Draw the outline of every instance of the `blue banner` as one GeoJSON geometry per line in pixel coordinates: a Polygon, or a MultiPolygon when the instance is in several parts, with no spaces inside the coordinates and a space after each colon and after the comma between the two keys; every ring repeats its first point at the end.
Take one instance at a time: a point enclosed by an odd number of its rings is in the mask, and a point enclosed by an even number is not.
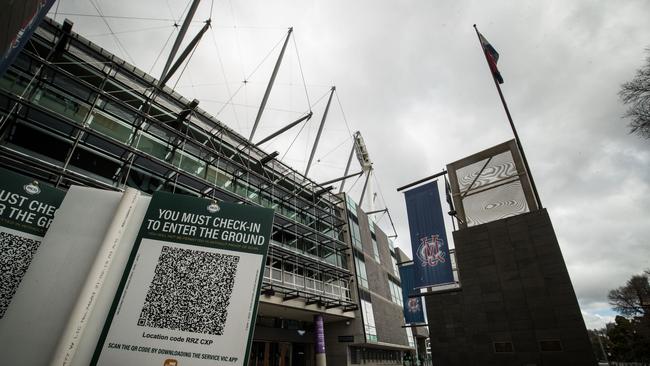
{"type": "Polygon", "coordinates": [[[399,271],[401,280],[404,320],[405,318],[405,324],[409,324],[426,323],[423,310],[423,305],[421,297],[408,297],[418,291],[414,291],[414,281],[413,264],[408,264],[406,265],[399,265],[399,271]]]}
{"type": "Polygon", "coordinates": [[[23,48],[34,31],[50,9],[55,0],[22,0],[20,1],[11,1],[7,4],[2,6],[2,14],[0,18],[3,27],[0,39],[0,78],[12,63],[23,48]]]}
{"type": "Polygon", "coordinates": [[[447,240],[437,182],[434,181],[405,192],[407,210],[414,264],[414,288],[420,288],[452,283],[454,281],[447,240]]]}

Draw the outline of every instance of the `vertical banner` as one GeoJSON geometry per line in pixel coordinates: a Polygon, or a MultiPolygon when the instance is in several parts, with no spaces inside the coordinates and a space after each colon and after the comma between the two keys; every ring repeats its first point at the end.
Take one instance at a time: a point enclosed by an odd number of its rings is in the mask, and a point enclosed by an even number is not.
{"type": "Polygon", "coordinates": [[[441,204],[436,180],[405,192],[405,196],[411,240],[414,265],[414,274],[415,288],[419,288],[447,284],[454,282],[441,204]]]}
{"type": "Polygon", "coordinates": [[[417,293],[414,289],[414,272],[413,274],[414,264],[404,264],[399,266],[399,272],[401,281],[403,302],[403,309],[405,324],[411,324],[426,323],[424,315],[423,306],[421,297],[408,297],[417,293]]]}
{"type": "Polygon", "coordinates": [[[273,210],[251,206],[214,202],[206,199],[165,193],[155,193],[148,208],[94,354],[91,365],[246,365],[252,339],[259,295],[272,227],[273,210]]]}
{"type": "Polygon", "coordinates": [[[65,192],[25,176],[0,168],[1,181],[0,186],[0,281],[0,324],[37,250],[52,220],[57,209],[65,196],[65,192]]]}
{"type": "Polygon", "coordinates": [[[2,77],[7,69],[13,62],[23,48],[34,31],[45,16],[56,0],[22,0],[5,2],[0,10],[0,24],[2,24],[0,32],[0,77],[2,77]]]}

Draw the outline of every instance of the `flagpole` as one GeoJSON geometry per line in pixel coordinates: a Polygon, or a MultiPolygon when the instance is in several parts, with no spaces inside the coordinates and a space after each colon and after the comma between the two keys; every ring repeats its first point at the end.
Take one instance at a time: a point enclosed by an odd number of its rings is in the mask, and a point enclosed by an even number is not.
{"type": "MultiPolygon", "coordinates": [[[[525,167],[528,173],[532,189],[539,209],[543,208],[532,174],[531,170],[528,163],[525,153],[515,126],[508,107],[504,97],[499,84],[492,70],[490,71],[501,101],[506,113],[508,119],[518,147],[520,153],[525,167]]],[[[489,67],[490,64],[483,45],[480,38],[477,28],[475,23],[473,26],[482,49],[482,50],[489,67]]]]}

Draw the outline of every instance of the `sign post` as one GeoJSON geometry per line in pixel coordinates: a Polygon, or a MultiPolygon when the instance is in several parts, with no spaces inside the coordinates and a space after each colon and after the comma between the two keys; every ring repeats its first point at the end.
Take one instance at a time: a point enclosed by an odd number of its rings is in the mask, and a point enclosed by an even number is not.
{"type": "Polygon", "coordinates": [[[210,201],[206,199],[163,193],[155,193],[148,208],[94,354],[91,365],[245,365],[252,340],[259,295],[272,227],[273,210],[264,208],[210,201]]]}

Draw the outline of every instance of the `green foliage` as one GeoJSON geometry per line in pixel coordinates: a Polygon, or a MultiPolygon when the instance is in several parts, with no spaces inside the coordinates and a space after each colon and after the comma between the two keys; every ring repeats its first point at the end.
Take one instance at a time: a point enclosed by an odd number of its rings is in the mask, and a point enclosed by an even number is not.
{"type": "MultiPolygon", "coordinates": [[[[614,310],[625,316],[616,316],[615,322],[607,325],[606,332],[606,339],[601,338],[604,347],[609,356],[610,361],[633,362],[650,362],[650,270],[646,270],[644,273],[632,276],[625,285],[610,291],[608,297],[610,303],[614,310]]],[[[591,331],[592,344],[599,339],[592,337],[591,331]]],[[[603,354],[596,351],[597,355],[603,354]]]]}
{"type": "Polygon", "coordinates": [[[644,322],[643,319],[636,319],[630,320],[621,316],[616,316],[614,324],[608,324],[607,330],[608,346],[607,350],[611,355],[609,360],[629,362],[646,362],[650,361],[650,334],[647,321],[644,322]]]}

